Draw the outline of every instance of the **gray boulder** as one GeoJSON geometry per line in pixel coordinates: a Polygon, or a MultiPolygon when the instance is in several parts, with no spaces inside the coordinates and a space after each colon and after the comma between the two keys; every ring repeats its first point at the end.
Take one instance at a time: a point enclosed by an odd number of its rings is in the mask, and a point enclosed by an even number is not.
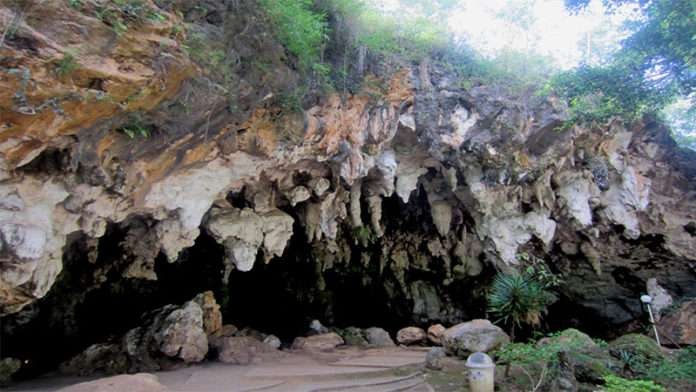
{"type": "Polygon", "coordinates": [[[432,347],[426,355],[426,359],[425,364],[426,368],[432,370],[440,370],[443,368],[442,361],[445,356],[445,350],[441,347],[432,347]]]}
{"type": "Polygon", "coordinates": [[[372,327],[365,330],[365,336],[369,345],[376,347],[386,347],[395,346],[395,344],[387,331],[381,328],[376,327],[372,327]]]}
{"type": "Polygon", "coordinates": [[[483,319],[477,319],[467,322],[458,324],[446,330],[443,334],[441,340],[447,354],[457,356],[464,359],[469,353],[476,352],[487,352],[495,349],[509,342],[510,340],[507,334],[500,328],[494,325],[490,321],[483,319]]]}

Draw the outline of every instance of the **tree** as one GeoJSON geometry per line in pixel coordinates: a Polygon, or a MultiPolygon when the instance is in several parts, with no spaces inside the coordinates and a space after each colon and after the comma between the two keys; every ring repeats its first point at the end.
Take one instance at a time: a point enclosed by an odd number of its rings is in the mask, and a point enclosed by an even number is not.
{"type": "MultiPolygon", "coordinates": [[[[678,98],[687,96],[691,101],[690,113],[696,109],[696,0],[605,0],[606,4],[611,5],[610,12],[621,5],[634,4],[642,10],[643,17],[627,26],[634,33],[622,42],[622,46],[608,65],[598,67],[586,66],[559,76],[552,84],[560,94],[569,100],[575,113],[581,113],[587,119],[603,121],[613,114],[635,119],[646,112],[658,112],[678,98]],[[587,102],[595,102],[588,106],[587,102]]],[[[587,0],[566,0],[571,9],[579,9],[587,5],[587,0]]]]}

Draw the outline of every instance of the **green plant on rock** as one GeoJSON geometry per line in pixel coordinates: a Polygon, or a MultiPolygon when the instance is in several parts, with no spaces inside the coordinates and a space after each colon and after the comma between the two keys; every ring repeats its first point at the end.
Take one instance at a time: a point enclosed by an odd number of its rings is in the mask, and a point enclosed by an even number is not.
{"type": "Polygon", "coordinates": [[[124,125],[117,130],[126,135],[131,139],[139,136],[140,137],[147,138],[151,136],[152,132],[152,127],[145,124],[138,118],[133,118],[124,125]]]}
{"type": "Polygon", "coordinates": [[[499,318],[496,322],[501,322],[510,326],[510,337],[514,342],[515,334],[515,327],[519,327],[524,324],[534,326],[538,325],[543,314],[551,298],[550,294],[541,284],[529,277],[519,274],[509,274],[499,273],[494,279],[488,298],[488,310],[499,318]]]}
{"type": "Polygon", "coordinates": [[[328,22],[325,14],[316,10],[312,0],[260,0],[260,3],[274,26],[277,37],[290,53],[296,57],[300,69],[305,72],[310,72],[316,69],[321,63],[321,56],[323,48],[328,38],[328,22]]]}
{"type": "Polygon", "coordinates": [[[374,243],[377,239],[376,235],[373,232],[369,227],[365,226],[359,226],[352,229],[352,235],[356,244],[360,244],[363,246],[367,246],[374,243]]]}
{"type": "Polygon", "coordinates": [[[656,384],[652,381],[642,380],[629,380],[610,374],[604,376],[605,385],[602,390],[606,392],[665,392],[665,389],[661,386],[656,384]]]}
{"type": "Polygon", "coordinates": [[[693,388],[696,388],[696,347],[690,347],[679,351],[676,356],[655,362],[649,365],[644,371],[645,377],[664,385],[669,385],[675,383],[685,384],[689,385],[693,388]]]}
{"type": "Polygon", "coordinates": [[[77,55],[75,51],[71,50],[66,50],[63,55],[63,56],[56,64],[56,73],[62,77],[70,74],[80,66],[76,60],[77,55]]]}

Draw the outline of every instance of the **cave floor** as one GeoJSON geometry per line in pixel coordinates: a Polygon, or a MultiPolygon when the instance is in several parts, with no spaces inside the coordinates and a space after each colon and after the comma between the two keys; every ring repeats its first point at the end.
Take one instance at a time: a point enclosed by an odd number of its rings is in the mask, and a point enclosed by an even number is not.
{"type": "MultiPolygon", "coordinates": [[[[462,367],[454,363],[448,366],[452,371],[436,372],[426,371],[423,365],[428,348],[399,348],[361,349],[353,347],[344,347],[331,352],[313,353],[308,352],[282,351],[259,358],[256,364],[243,366],[212,362],[208,362],[174,370],[154,373],[168,391],[234,391],[273,391],[363,391],[386,392],[399,391],[461,391],[463,387],[462,367]]],[[[48,376],[11,387],[6,391],[57,391],[67,387],[66,392],[108,392],[121,390],[125,385],[118,386],[110,379],[84,379],[48,376]]],[[[153,389],[127,387],[133,389],[147,391],[153,389]]]]}

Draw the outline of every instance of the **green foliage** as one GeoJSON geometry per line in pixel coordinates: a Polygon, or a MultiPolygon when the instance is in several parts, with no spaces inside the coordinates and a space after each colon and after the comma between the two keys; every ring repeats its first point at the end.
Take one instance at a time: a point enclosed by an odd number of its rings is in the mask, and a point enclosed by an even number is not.
{"type": "Polygon", "coordinates": [[[67,0],[70,7],[77,9],[81,8],[83,6],[84,0],[67,0]]]}
{"type": "Polygon", "coordinates": [[[665,392],[665,389],[651,381],[641,380],[629,380],[610,374],[604,376],[605,385],[603,390],[607,392],[665,392]]]}
{"type": "Polygon", "coordinates": [[[689,383],[696,388],[696,347],[691,347],[683,349],[674,357],[655,362],[649,365],[644,371],[645,377],[665,385],[669,385],[674,382],[685,383],[689,383]]]}
{"type": "Polygon", "coordinates": [[[615,340],[610,343],[610,352],[615,356],[622,360],[628,368],[637,373],[643,373],[645,368],[652,363],[658,362],[663,359],[663,355],[659,347],[653,339],[643,335],[637,334],[626,334],[615,340]]]}
{"type": "Polygon", "coordinates": [[[325,14],[313,9],[313,0],[260,0],[260,4],[265,10],[271,22],[280,41],[297,60],[301,70],[306,72],[313,71],[323,71],[319,67],[323,48],[328,38],[328,25],[325,14]]]}
{"type": "Polygon", "coordinates": [[[524,274],[530,279],[540,284],[543,288],[548,289],[554,288],[559,286],[563,283],[563,279],[558,275],[553,273],[549,268],[544,260],[526,252],[521,252],[517,254],[517,259],[524,268],[524,274]]]}
{"type": "MultiPolygon", "coordinates": [[[[652,0],[642,1],[644,18],[630,26],[635,32],[622,43],[622,47],[609,65],[598,67],[583,67],[560,75],[551,82],[553,89],[570,102],[572,121],[603,122],[615,114],[631,120],[649,112],[658,112],[679,97],[691,97],[692,106],[696,99],[696,28],[696,2],[689,0],[652,0]]],[[[573,1],[582,5],[582,1],[573,1]]]]}
{"type": "Polygon", "coordinates": [[[538,342],[522,343],[511,343],[504,346],[495,353],[497,363],[505,364],[522,369],[528,380],[520,379],[516,380],[517,384],[530,389],[535,385],[547,386],[555,379],[560,367],[559,353],[565,353],[576,366],[576,370],[581,371],[586,377],[598,378],[607,373],[614,367],[609,356],[601,350],[601,346],[593,341],[586,335],[579,331],[572,329],[568,329],[561,332],[552,334],[538,342]]]}
{"type": "Polygon", "coordinates": [[[76,60],[76,52],[71,50],[66,50],[64,53],[62,58],[57,62],[56,67],[56,73],[62,77],[70,74],[79,67],[79,65],[76,60]]]}
{"type": "Polygon", "coordinates": [[[352,231],[352,236],[354,240],[355,244],[359,244],[365,247],[371,245],[377,241],[377,237],[369,227],[366,226],[354,227],[352,231]]]}
{"type": "Polygon", "coordinates": [[[418,60],[431,53],[436,49],[444,49],[449,42],[447,38],[449,34],[442,23],[444,11],[456,3],[449,0],[420,0],[410,3],[410,7],[415,7],[419,11],[412,14],[402,13],[395,15],[384,14],[375,8],[372,3],[362,0],[323,0],[326,9],[330,10],[341,18],[342,22],[348,25],[355,46],[366,46],[371,52],[387,55],[404,57],[410,60],[418,60]]]}
{"type": "Polygon", "coordinates": [[[520,274],[507,274],[499,273],[494,279],[488,298],[488,310],[499,317],[499,321],[513,325],[520,326],[523,324],[538,325],[541,316],[550,300],[550,294],[537,282],[531,278],[520,274]]]}
{"type": "Polygon", "coordinates": [[[145,124],[140,118],[136,117],[132,117],[127,123],[118,129],[118,131],[126,135],[131,139],[138,137],[148,138],[152,132],[152,127],[145,124]]]}
{"type": "Polygon", "coordinates": [[[96,16],[104,23],[110,26],[119,36],[129,30],[129,25],[134,24],[143,23],[147,21],[156,22],[166,20],[166,17],[155,8],[151,7],[145,0],[113,0],[97,5],[95,12],[96,16]]]}

